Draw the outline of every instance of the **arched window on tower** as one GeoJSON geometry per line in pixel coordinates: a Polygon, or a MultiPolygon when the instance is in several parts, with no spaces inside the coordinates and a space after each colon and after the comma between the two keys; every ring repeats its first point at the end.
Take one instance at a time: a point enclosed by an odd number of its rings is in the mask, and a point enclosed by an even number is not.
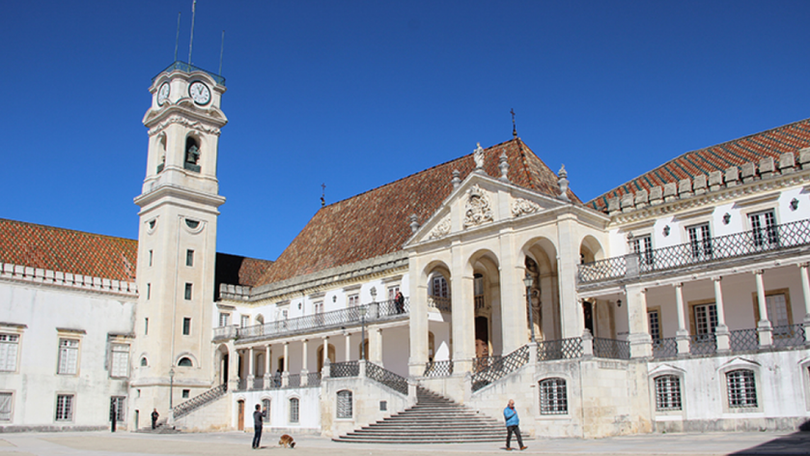
{"type": "Polygon", "coordinates": [[[191,171],[200,173],[201,168],[199,164],[200,154],[200,147],[198,141],[193,137],[189,136],[186,140],[184,164],[184,168],[191,171]]]}
{"type": "Polygon", "coordinates": [[[157,166],[157,173],[162,172],[165,166],[166,160],[166,137],[163,133],[158,140],[159,150],[159,157],[160,162],[157,166]]]}

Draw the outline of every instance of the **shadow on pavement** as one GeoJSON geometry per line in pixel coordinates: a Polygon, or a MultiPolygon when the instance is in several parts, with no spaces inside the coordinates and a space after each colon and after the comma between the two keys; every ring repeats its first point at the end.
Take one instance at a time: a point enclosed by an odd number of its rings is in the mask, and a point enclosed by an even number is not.
{"type": "Polygon", "coordinates": [[[809,421],[800,426],[801,431],[786,435],[753,447],[730,454],[737,455],[810,455],[810,421],[809,421]]]}

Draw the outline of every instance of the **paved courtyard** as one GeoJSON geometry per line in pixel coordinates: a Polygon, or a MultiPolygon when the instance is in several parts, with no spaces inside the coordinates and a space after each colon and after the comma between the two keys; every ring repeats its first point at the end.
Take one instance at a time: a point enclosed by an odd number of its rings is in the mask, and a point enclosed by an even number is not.
{"type": "MultiPolygon", "coordinates": [[[[336,443],[324,438],[304,436],[298,439],[295,450],[279,448],[277,444],[278,434],[266,433],[261,450],[250,449],[252,434],[240,432],[162,435],[98,432],[72,433],[18,433],[0,434],[0,456],[123,455],[129,456],[146,455],[252,455],[271,454],[277,456],[287,454],[299,456],[388,456],[429,456],[439,454],[449,456],[506,452],[503,444],[491,443],[393,446],[389,445],[336,443]]],[[[810,455],[810,432],[784,433],[725,433],[646,435],[589,440],[571,439],[539,439],[526,442],[529,447],[523,454],[561,455],[721,455],[735,454],[766,455],[810,455]]]]}

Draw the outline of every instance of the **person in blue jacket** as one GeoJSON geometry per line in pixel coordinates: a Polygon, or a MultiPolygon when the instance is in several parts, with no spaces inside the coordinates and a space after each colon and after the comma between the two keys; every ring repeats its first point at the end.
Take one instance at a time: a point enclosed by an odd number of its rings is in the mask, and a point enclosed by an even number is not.
{"type": "Polygon", "coordinates": [[[514,407],[514,400],[510,399],[508,402],[507,406],[504,410],[504,416],[506,423],[507,430],[506,449],[509,451],[513,449],[510,447],[512,433],[514,433],[517,439],[521,451],[527,448],[523,444],[519,427],[519,419],[518,414],[514,407]]]}

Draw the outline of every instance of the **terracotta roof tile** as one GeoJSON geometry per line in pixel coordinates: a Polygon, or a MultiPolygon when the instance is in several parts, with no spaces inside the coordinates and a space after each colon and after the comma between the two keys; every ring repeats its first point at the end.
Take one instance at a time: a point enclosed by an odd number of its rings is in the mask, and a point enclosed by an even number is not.
{"type": "Polygon", "coordinates": [[[610,191],[591,200],[586,204],[596,209],[606,211],[609,198],[620,197],[624,194],[657,186],[687,178],[693,178],[701,174],[706,175],[713,171],[722,171],[731,166],[740,166],[745,163],[758,163],[762,158],[771,157],[777,162],[781,154],[788,152],[796,152],[803,147],[810,147],[810,119],[806,119],[766,131],[699,150],[688,152],[610,191]]]}
{"type": "Polygon", "coordinates": [[[262,260],[227,254],[217,253],[216,258],[216,289],[218,290],[221,283],[246,286],[255,286],[261,277],[273,262],[266,260],[262,260]]]}
{"type": "Polygon", "coordinates": [[[71,273],[122,281],[133,281],[136,275],[137,259],[137,241],[9,220],[0,218],[0,262],[71,273]]]}
{"type": "MultiPolygon", "coordinates": [[[[411,235],[409,216],[415,213],[422,224],[429,219],[452,190],[452,172],[458,170],[463,181],[474,168],[473,154],[469,154],[320,209],[259,281],[258,286],[397,252],[411,235]]],[[[498,161],[502,152],[506,153],[509,166],[508,177],[513,184],[552,196],[558,193],[557,175],[547,166],[518,138],[485,149],[484,169],[489,176],[499,177],[498,161]]],[[[578,204],[578,198],[569,190],[569,197],[578,204]]]]}

